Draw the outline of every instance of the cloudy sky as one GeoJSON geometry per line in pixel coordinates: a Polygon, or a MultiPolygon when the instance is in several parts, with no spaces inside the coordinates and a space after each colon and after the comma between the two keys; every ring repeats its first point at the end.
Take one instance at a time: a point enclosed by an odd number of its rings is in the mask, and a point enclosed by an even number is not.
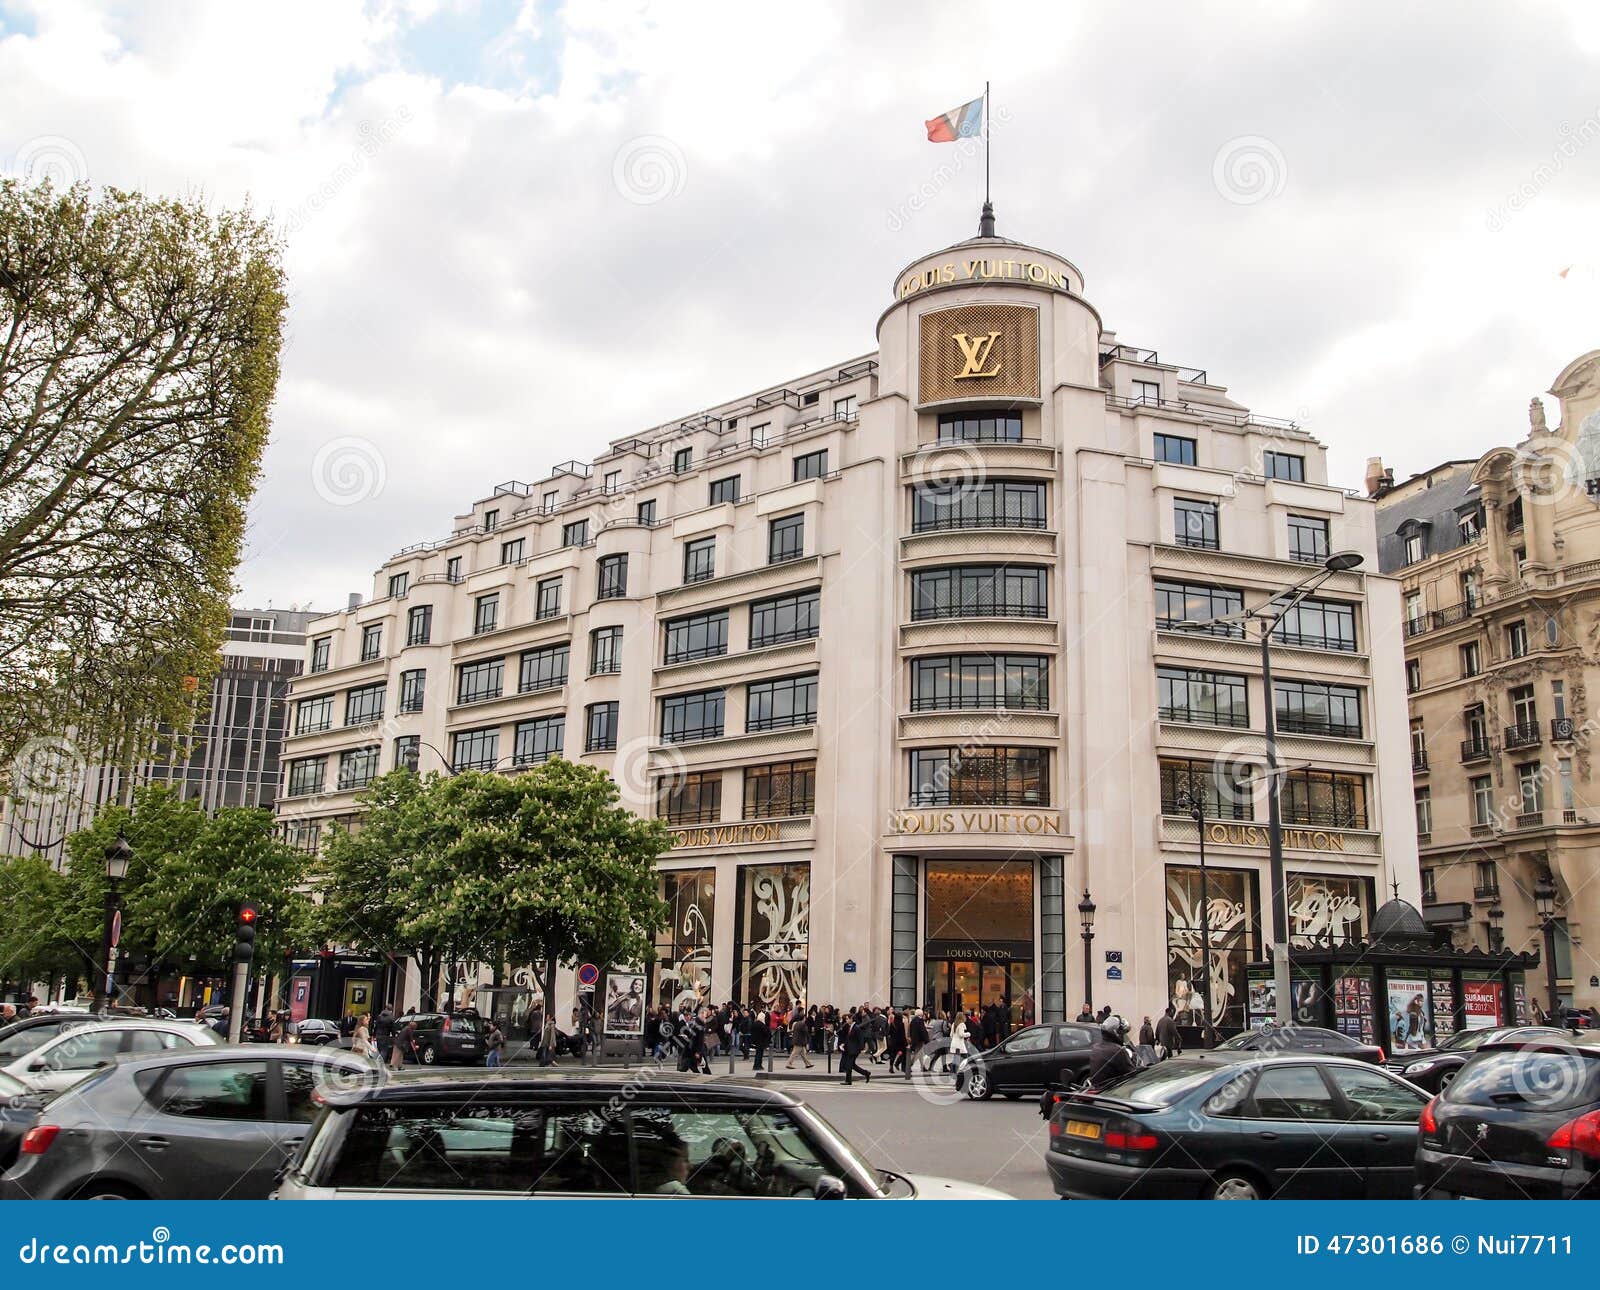
{"type": "Polygon", "coordinates": [[[0,1],[0,169],[252,204],[284,228],[293,302],[273,435],[239,580],[244,603],[336,607],[396,548],[447,534],[452,516],[503,479],[535,480],[558,460],[589,457],[609,440],[869,349],[896,270],[915,256],[973,233],[980,193],[975,168],[940,186],[929,179],[952,152],[925,142],[921,122],[995,84],[994,183],[1001,233],[1063,252],[1085,271],[1088,296],[1123,340],[1208,371],[1259,413],[1295,417],[1330,445],[1335,478],[1358,486],[1366,457],[1380,453],[1401,475],[1523,435],[1527,405],[1575,355],[1600,345],[1600,6],[1552,4],[1295,4],[790,5],[408,0],[363,4],[0,1]],[[365,478],[326,479],[355,442],[365,478]]]}

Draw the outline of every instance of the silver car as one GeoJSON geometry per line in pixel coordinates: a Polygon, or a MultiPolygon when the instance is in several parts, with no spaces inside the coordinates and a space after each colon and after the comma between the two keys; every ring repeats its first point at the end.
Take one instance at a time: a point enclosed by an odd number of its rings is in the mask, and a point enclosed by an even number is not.
{"type": "Polygon", "coordinates": [[[382,1081],[385,1072],[374,1061],[347,1053],[288,1045],[227,1046],[213,1043],[149,1056],[124,1058],[93,1073],[45,1105],[12,1166],[0,1178],[0,1199],[265,1199],[283,1165],[296,1150],[328,1092],[382,1081]]]}
{"type": "Polygon", "coordinates": [[[216,1033],[188,1021],[166,1021],[138,1018],[121,1018],[99,1022],[93,1022],[67,1030],[1,1068],[37,1092],[54,1093],[67,1088],[123,1055],[146,1054],[220,1043],[216,1033]]]}

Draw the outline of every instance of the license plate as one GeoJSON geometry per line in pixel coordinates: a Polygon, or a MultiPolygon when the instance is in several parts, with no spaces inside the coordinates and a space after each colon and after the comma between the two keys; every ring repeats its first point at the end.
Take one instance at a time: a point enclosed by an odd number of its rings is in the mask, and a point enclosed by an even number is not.
{"type": "Polygon", "coordinates": [[[1102,1127],[1100,1123],[1068,1120],[1065,1127],[1067,1136],[1095,1140],[1101,1139],[1102,1127]]]}

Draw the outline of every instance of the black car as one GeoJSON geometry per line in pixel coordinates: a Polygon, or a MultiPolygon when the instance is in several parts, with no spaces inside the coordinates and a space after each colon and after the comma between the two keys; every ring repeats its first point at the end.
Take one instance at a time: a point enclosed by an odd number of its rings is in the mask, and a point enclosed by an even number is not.
{"type": "Polygon", "coordinates": [[[1417,1194],[1424,1198],[1541,1199],[1600,1198],[1600,1046],[1587,1043],[1554,1042],[1531,1045],[1484,1045],[1470,1058],[1444,1092],[1429,1103],[1423,1114],[1415,1162],[1417,1194]]]}
{"type": "Polygon", "coordinates": [[[67,1029],[93,1022],[107,1019],[106,1015],[83,1012],[65,1012],[33,1015],[0,1028],[0,1065],[5,1065],[41,1046],[67,1029]]]}
{"type": "Polygon", "coordinates": [[[1409,1197],[1412,1190],[1412,1163],[1426,1094],[1383,1069],[1345,1057],[1303,1052],[1262,1055],[1213,1053],[1170,1059],[1132,1073],[1103,1092],[1070,1094],[1052,1112],[1047,1164],[1057,1195],[1071,1198],[1210,1199],[1340,1199],[1409,1197]]]}
{"type": "Polygon", "coordinates": [[[480,1015],[475,1012],[435,1013],[414,1014],[396,1019],[397,1035],[407,1023],[415,1023],[416,1029],[412,1039],[412,1050],[405,1054],[406,1060],[429,1066],[448,1063],[479,1064],[486,1058],[486,1028],[480,1015]]]}
{"type": "Polygon", "coordinates": [[[0,1071],[0,1173],[10,1167],[16,1160],[23,1137],[34,1124],[39,1110],[44,1104],[46,1098],[37,1094],[20,1081],[8,1074],[0,1071]]]}
{"type": "Polygon", "coordinates": [[[1086,1078],[1092,1045],[1101,1034],[1099,1026],[1082,1023],[1054,1023],[1030,1026],[1016,1032],[995,1047],[965,1059],[956,1070],[956,1084],[971,1100],[987,1100],[997,1092],[1009,1099],[1044,1090],[1064,1088],[1086,1078]]]}
{"type": "Polygon", "coordinates": [[[287,1037],[290,1042],[311,1046],[337,1045],[341,1037],[338,1025],[325,1019],[309,1018],[296,1022],[291,1022],[287,1028],[287,1037]]]}
{"type": "Polygon", "coordinates": [[[1386,1067],[1429,1092],[1440,1092],[1447,1088],[1461,1068],[1480,1046],[1493,1043],[1567,1042],[1567,1032],[1552,1027],[1514,1026],[1510,1027],[1482,1027],[1458,1031],[1434,1049],[1399,1051],[1385,1063],[1386,1067]]]}
{"type": "Polygon", "coordinates": [[[1269,1053],[1273,1052],[1324,1053],[1382,1065],[1387,1057],[1382,1048],[1328,1028],[1300,1025],[1270,1026],[1244,1031],[1219,1044],[1215,1051],[1269,1053]]]}

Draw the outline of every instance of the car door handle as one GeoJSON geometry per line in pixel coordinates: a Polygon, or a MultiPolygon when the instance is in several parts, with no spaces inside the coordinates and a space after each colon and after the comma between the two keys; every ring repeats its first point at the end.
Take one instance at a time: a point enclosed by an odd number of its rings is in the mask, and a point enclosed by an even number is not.
{"type": "Polygon", "coordinates": [[[1374,1133],[1370,1136],[1372,1141],[1382,1143],[1390,1141],[1390,1135],[1386,1133],[1374,1133]]]}
{"type": "Polygon", "coordinates": [[[299,1149],[304,1141],[304,1137],[302,1136],[280,1141],[280,1147],[286,1153],[292,1153],[299,1149]]]}
{"type": "Polygon", "coordinates": [[[1272,1131],[1260,1131],[1257,1136],[1262,1140],[1275,1141],[1279,1139],[1279,1134],[1272,1131]]]}
{"type": "Polygon", "coordinates": [[[154,1150],[164,1149],[170,1144],[170,1140],[161,1136],[149,1136],[137,1140],[139,1146],[154,1150]]]}

